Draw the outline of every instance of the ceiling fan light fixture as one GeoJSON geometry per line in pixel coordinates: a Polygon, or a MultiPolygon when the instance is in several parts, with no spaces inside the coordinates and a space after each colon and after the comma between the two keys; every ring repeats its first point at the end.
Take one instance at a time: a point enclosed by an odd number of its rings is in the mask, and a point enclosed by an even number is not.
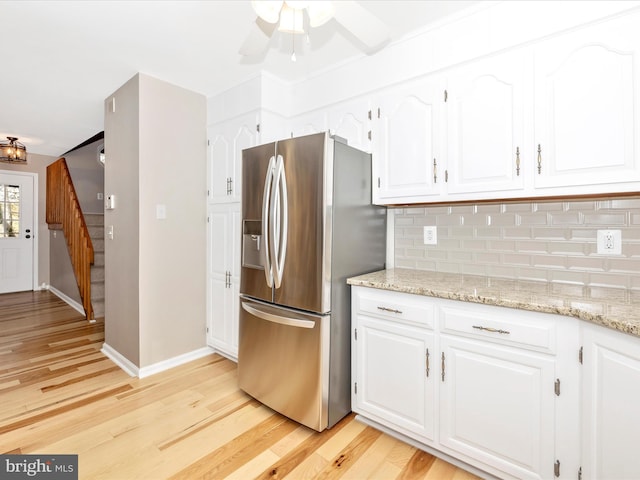
{"type": "Polygon", "coordinates": [[[310,27],[314,28],[322,25],[331,19],[334,15],[335,9],[331,1],[324,1],[320,0],[318,1],[308,2],[307,11],[309,18],[310,27]]]}
{"type": "Polygon", "coordinates": [[[26,148],[23,144],[17,141],[18,137],[11,137],[7,136],[7,141],[0,141],[0,162],[9,163],[26,163],[27,159],[26,148]]]}
{"type": "Polygon", "coordinates": [[[292,8],[285,2],[280,13],[280,21],[278,29],[280,32],[296,34],[304,34],[303,15],[303,10],[296,9],[292,8]]]}
{"type": "Polygon", "coordinates": [[[278,22],[280,15],[280,11],[283,6],[283,0],[252,0],[251,5],[256,14],[265,21],[269,23],[274,24],[278,22]]]}
{"type": "Polygon", "coordinates": [[[310,4],[315,3],[314,1],[300,0],[284,0],[284,3],[290,7],[291,8],[298,10],[302,10],[308,7],[310,4]]]}

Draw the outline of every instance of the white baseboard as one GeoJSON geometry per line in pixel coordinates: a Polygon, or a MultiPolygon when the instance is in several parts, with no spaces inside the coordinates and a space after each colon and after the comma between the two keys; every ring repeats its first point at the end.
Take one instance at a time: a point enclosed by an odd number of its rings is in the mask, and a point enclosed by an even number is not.
{"type": "Polygon", "coordinates": [[[206,347],[171,358],[145,367],[139,368],[116,350],[104,342],[101,351],[118,366],[131,376],[140,378],[144,378],[170,369],[178,366],[214,353],[213,349],[206,347]]]}
{"type": "Polygon", "coordinates": [[[228,348],[228,345],[221,343],[219,346],[215,341],[211,341],[208,345],[214,352],[236,363],[237,363],[237,349],[234,351],[228,348]]]}
{"type": "Polygon", "coordinates": [[[43,284],[40,289],[44,289],[48,290],[57,296],[66,303],[73,308],[83,315],[85,315],[84,307],[79,303],[57,289],[51,285],[47,285],[43,284]]]}
{"type": "Polygon", "coordinates": [[[138,376],[140,378],[144,378],[178,366],[203,357],[214,353],[213,349],[209,347],[204,347],[187,353],[186,353],[139,369],[138,376]]]}
{"type": "Polygon", "coordinates": [[[118,366],[128,374],[133,377],[137,377],[139,373],[139,369],[136,365],[121,354],[116,350],[110,346],[105,342],[102,347],[101,352],[110,359],[118,366]]]}

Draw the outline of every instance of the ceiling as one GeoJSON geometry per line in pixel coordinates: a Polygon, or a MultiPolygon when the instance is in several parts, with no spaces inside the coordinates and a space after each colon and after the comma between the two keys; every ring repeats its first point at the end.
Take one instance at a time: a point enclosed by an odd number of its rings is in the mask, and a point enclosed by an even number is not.
{"type": "MultiPolygon", "coordinates": [[[[291,62],[292,36],[276,32],[266,53],[257,58],[245,58],[237,53],[256,17],[248,0],[212,1],[89,1],[22,1],[0,0],[0,16],[3,20],[0,40],[5,54],[0,79],[0,140],[11,134],[27,146],[28,152],[56,156],[64,153],[103,130],[103,100],[137,73],[141,72],[210,97],[263,70],[287,81],[301,80],[314,72],[363,54],[357,42],[335,19],[310,31],[308,43],[302,35],[295,38],[296,62],[291,62]]],[[[420,1],[376,0],[358,2],[390,27],[391,41],[396,41],[414,31],[479,2],[426,0],[420,1]]]]}

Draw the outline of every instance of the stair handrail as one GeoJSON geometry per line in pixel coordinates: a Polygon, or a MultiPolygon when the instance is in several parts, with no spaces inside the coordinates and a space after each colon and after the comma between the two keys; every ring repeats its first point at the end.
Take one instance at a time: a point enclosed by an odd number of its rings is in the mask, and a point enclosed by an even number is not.
{"type": "Polygon", "coordinates": [[[94,319],[94,313],[91,301],[91,266],[94,262],[94,249],[67,164],[65,158],[61,158],[47,166],[46,201],[46,221],[50,229],[63,231],[86,317],[90,321],[94,319]]]}

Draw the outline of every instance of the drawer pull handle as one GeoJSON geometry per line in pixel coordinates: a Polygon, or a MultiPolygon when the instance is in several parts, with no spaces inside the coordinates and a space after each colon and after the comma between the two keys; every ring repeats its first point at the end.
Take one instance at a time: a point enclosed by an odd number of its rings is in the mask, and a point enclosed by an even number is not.
{"type": "Polygon", "coordinates": [[[377,308],[380,310],[388,312],[390,312],[398,314],[402,314],[402,311],[399,310],[386,307],[378,306],[377,308]]]}
{"type": "Polygon", "coordinates": [[[510,334],[510,332],[505,330],[481,326],[473,326],[474,329],[476,329],[490,332],[494,333],[505,334],[510,334]]]}

